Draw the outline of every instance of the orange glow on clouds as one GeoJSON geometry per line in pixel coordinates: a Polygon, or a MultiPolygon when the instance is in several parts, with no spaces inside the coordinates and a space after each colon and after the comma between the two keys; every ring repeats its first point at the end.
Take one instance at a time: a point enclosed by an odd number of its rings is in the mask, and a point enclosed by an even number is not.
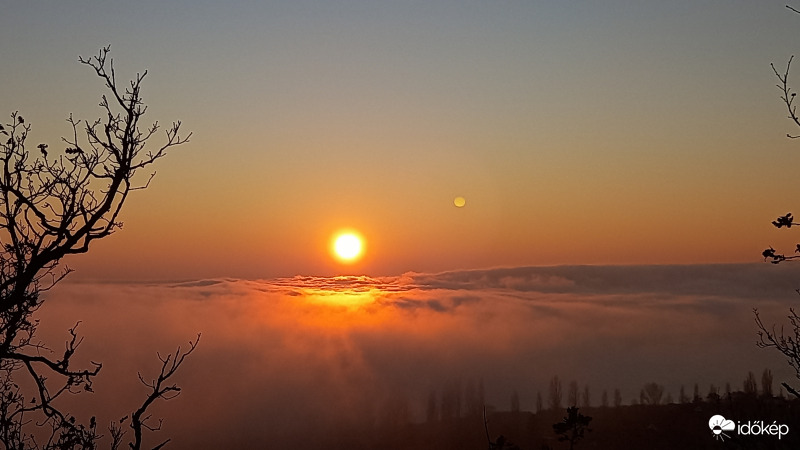
{"type": "MultiPolygon", "coordinates": [[[[64,331],[82,319],[79,332],[87,337],[76,357],[106,361],[92,404],[72,409],[78,418],[97,414],[100,424],[123,415],[118,406],[139,403],[141,391],[135,373],[152,374],[159,366],[155,351],[167,351],[202,331],[202,346],[188,362],[178,381],[185,390],[178,402],[165,404],[170,433],[183,448],[253,448],[290,447],[308,435],[309,416],[318,430],[353,430],[353,437],[385,410],[387,399],[399,392],[409,399],[409,409],[422,419],[429,394],[455,379],[484,380],[488,402],[503,406],[513,389],[519,389],[523,411],[532,408],[537,391],[547,392],[550,374],[591,384],[593,390],[621,388],[624,398],[635,398],[644,382],[655,379],[665,384],[674,397],[681,385],[718,383],[754,367],[772,367],[776,380],[795,376],[788,366],[752,344],[752,334],[730,324],[750,322],[754,304],[770,322],[782,316],[796,278],[796,266],[763,264],[674,266],[563,266],[502,268],[431,273],[409,273],[395,277],[343,276],[330,277],[308,276],[262,280],[224,278],[162,283],[79,283],[68,281],[58,286],[58,293],[37,313],[43,324],[40,339],[56,344],[64,339],[64,331]],[[218,429],[236,429],[240,440],[233,443],[218,429]],[[226,405],[225,415],[207,404],[226,405]],[[252,427],[254,413],[264,426],[252,427]],[[514,371],[497,371],[495,367],[514,367],[514,371]]],[[[302,448],[332,448],[322,444],[302,448]]]]}

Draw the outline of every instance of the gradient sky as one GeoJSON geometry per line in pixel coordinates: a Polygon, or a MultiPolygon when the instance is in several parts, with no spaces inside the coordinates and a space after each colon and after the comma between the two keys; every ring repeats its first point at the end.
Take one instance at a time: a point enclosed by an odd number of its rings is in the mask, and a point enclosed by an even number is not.
{"type": "Polygon", "coordinates": [[[149,69],[143,92],[149,119],[166,123],[179,118],[195,136],[160,162],[151,188],[132,197],[124,213],[125,229],[68,264],[79,269],[78,277],[108,279],[164,279],[228,276],[255,278],[346,273],[396,275],[406,272],[523,265],[680,263],[757,261],[764,247],[790,248],[797,237],[771,228],[769,221],[797,206],[792,169],[800,162],[800,143],[784,138],[791,131],[769,64],[781,66],[800,48],[800,18],[778,1],[621,1],[586,2],[487,0],[479,1],[168,1],[109,2],[87,1],[30,1],[5,4],[0,21],[2,53],[0,102],[6,114],[18,109],[33,126],[32,140],[54,146],[67,131],[66,115],[96,119],[103,83],[76,60],[110,43],[120,78],[149,69]],[[327,254],[329,235],[341,227],[357,227],[368,240],[369,252],[359,264],[343,268],[327,254]],[[451,202],[460,194],[468,205],[458,210],[451,202]]]}
{"type": "Polygon", "coordinates": [[[105,362],[92,402],[76,406],[111,419],[140,396],[136,371],[153,371],[156,350],[164,354],[202,331],[204,340],[179,377],[187,395],[154,411],[169,417],[178,448],[223,447],[229,429],[244,449],[276,429],[288,433],[327,423],[330,410],[345,420],[397,391],[420,407],[430,393],[454,379],[486,381],[488,402],[501,408],[516,388],[527,410],[552,375],[591,384],[596,400],[602,389],[622,388],[627,404],[647,381],[663,383],[674,397],[682,386],[732,383],[737,390],[748,372],[771,368],[779,381],[795,379],[779,354],[756,348],[752,308],[760,308],[767,324],[779,322],[795,297],[797,266],[763,264],[760,254],[768,245],[789,253],[800,237],[795,230],[776,230],[769,222],[798,206],[794,168],[800,166],[800,143],[785,136],[800,133],[787,119],[770,62],[781,68],[800,47],[800,15],[772,0],[576,1],[487,0],[161,1],[13,1],[0,10],[0,114],[18,110],[33,127],[29,149],[42,142],[58,153],[60,137],[70,132],[65,117],[97,119],[104,86],[91,69],[77,62],[109,44],[119,80],[147,69],[142,95],[149,109],[144,122],[181,120],[194,137],[156,164],[158,174],[148,189],[132,194],[123,212],[124,229],[65,262],[76,270],[38,313],[41,337],[56,347],[77,320],[87,341],[78,358],[105,362]],[[368,249],[359,263],[344,266],[328,253],[332,233],[345,228],[359,230],[368,249]],[[225,417],[207,404],[226,404],[225,417]],[[452,205],[457,195],[466,198],[465,208],[452,205]]]}

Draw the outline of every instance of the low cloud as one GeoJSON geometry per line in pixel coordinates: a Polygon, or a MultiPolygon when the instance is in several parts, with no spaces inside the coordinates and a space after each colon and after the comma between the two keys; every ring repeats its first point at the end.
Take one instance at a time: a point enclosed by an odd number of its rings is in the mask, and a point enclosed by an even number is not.
{"type": "Polygon", "coordinates": [[[105,363],[89,406],[108,420],[121,418],[145,395],[135,373],[152,376],[157,367],[156,351],[165,354],[203,332],[201,344],[175,379],[185,390],[179,399],[161,404],[157,412],[166,416],[165,433],[173,437],[172,448],[256,448],[288,446],[301,432],[311,448],[315,438],[307,435],[310,428],[323,433],[343,423],[354,423],[379,415],[383,404],[400,394],[419,417],[429,394],[452,382],[484,382],[488,402],[505,410],[512,390],[519,391],[523,408],[532,409],[537,390],[546,395],[547,381],[554,375],[591,386],[596,404],[603,389],[620,388],[627,403],[646,381],[664,384],[675,398],[682,384],[690,393],[695,381],[707,392],[708,384],[740,386],[748,372],[772,368],[777,380],[790,380],[793,376],[778,353],[756,348],[752,308],[759,307],[766,322],[781,321],[795,297],[796,276],[790,266],[754,265],[666,266],[581,266],[508,268],[427,274],[411,273],[396,277],[297,277],[273,280],[216,279],[154,284],[62,283],[51,293],[40,313],[42,339],[58,350],[70,325],[82,320],[79,330],[86,338],[77,356],[105,363]]]}

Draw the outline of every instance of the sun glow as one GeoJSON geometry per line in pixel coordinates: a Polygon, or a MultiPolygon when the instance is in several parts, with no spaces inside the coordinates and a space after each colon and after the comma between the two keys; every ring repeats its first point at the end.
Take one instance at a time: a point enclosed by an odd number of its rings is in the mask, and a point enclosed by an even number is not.
{"type": "Polygon", "coordinates": [[[350,231],[346,232],[338,233],[334,238],[332,246],[332,250],[334,254],[341,262],[350,263],[357,261],[362,256],[364,247],[363,240],[357,233],[350,231]]]}

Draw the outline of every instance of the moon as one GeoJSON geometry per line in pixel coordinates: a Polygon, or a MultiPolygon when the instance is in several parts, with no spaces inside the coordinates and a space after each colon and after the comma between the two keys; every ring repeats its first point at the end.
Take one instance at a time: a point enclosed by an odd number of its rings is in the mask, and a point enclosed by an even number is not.
{"type": "Polygon", "coordinates": [[[333,253],[341,262],[350,263],[357,261],[362,256],[364,247],[363,240],[356,232],[343,232],[336,235],[333,240],[332,249],[333,253]]]}
{"type": "Polygon", "coordinates": [[[466,203],[466,199],[464,197],[458,196],[453,200],[454,205],[459,208],[460,208],[464,207],[466,203]]]}

